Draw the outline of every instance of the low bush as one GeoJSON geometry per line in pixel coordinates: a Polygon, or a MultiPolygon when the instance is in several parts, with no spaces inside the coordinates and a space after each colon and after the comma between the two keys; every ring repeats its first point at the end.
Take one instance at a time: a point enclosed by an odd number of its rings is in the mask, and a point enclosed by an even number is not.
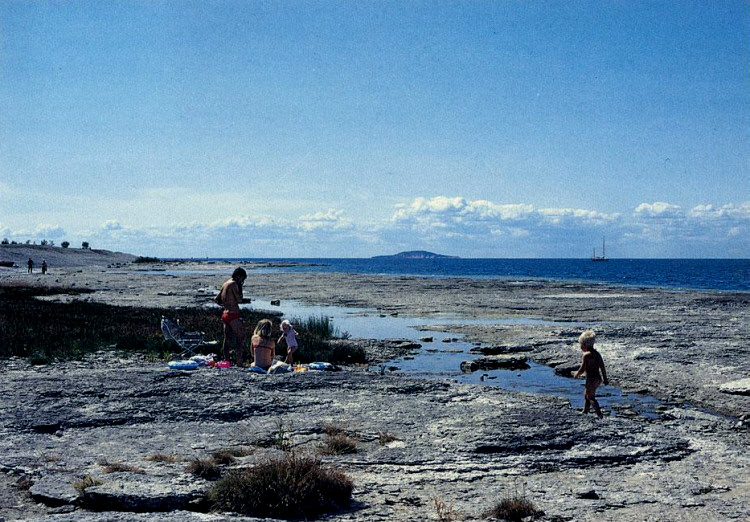
{"type": "Polygon", "coordinates": [[[315,457],[301,456],[291,453],[281,457],[276,457],[248,469],[231,471],[210,489],[208,497],[215,510],[222,511],[231,511],[250,516],[289,519],[307,519],[342,509],[350,504],[353,487],[352,481],[341,471],[325,467],[315,457]]]}
{"type": "Polygon", "coordinates": [[[528,517],[536,516],[539,512],[533,502],[526,497],[525,494],[521,495],[516,494],[501,499],[495,507],[489,511],[488,515],[491,517],[511,522],[519,522],[528,517]]]}
{"type": "Polygon", "coordinates": [[[222,469],[221,465],[213,458],[207,458],[205,459],[195,459],[189,462],[189,463],[186,467],[186,471],[196,476],[209,480],[216,480],[220,478],[222,469]]]}
{"type": "Polygon", "coordinates": [[[300,347],[299,351],[295,353],[295,359],[303,363],[316,362],[314,361],[327,362],[335,364],[364,364],[368,362],[365,350],[361,347],[351,342],[333,341],[307,337],[300,341],[300,347]]]}
{"type": "Polygon", "coordinates": [[[155,257],[143,256],[139,256],[132,262],[138,264],[153,263],[157,263],[161,260],[155,257]]]}
{"type": "Polygon", "coordinates": [[[52,362],[52,358],[40,353],[36,352],[29,355],[28,360],[29,365],[36,366],[41,366],[46,365],[52,362]]]}

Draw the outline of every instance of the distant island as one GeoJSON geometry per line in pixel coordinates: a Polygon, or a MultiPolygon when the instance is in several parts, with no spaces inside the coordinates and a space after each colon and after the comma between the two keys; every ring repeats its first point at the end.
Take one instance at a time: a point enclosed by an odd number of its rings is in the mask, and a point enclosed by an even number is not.
{"type": "Polygon", "coordinates": [[[450,256],[438,254],[427,251],[417,250],[419,251],[406,251],[398,253],[393,255],[389,255],[373,256],[373,259],[393,258],[410,259],[425,259],[452,258],[454,259],[459,257],[457,256],[450,256]]]}

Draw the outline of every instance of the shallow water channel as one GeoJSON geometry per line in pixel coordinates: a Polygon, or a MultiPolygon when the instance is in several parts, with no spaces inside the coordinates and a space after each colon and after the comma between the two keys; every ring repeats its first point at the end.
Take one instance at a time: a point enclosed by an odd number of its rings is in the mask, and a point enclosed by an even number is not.
{"type": "MultiPolygon", "coordinates": [[[[423,345],[417,353],[389,361],[383,365],[371,366],[370,371],[391,371],[421,378],[441,380],[448,379],[463,383],[481,384],[500,387],[511,391],[551,395],[568,399],[572,407],[580,409],[583,404],[584,381],[558,376],[551,367],[529,361],[530,368],[525,370],[481,370],[468,373],[460,371],[461,362],[481,357],[468,351],[478,346],[463,340],[462,336],[451,332],[443,332],[430,329],[430,324],[443,326],[481,324],[580,326],[582,330],[588,326],[584,323],[562,323],[526,318],[500,319],[471,319],[443,316],[426,318],[393,316],[381,313],[376,310],[330,306],[310,306],[291,301],[283,301],[280,306],[273,306],[267,298],[252,297],[252,304],[246,306],[256,310],[267,310],[283,314],[286,319],[326,316],[330,318],[338,334],[348,333],[353,338],[378,339],[406,339],[423,345]],[[419,339],[432,337],[432,341],[428,342],[419,339]]],[[[608,411],[610,415],[622,414],[643,416],[653,418],[658,416],[657,410],[663,406],[660,401],[647,395],[629,394],[614,386],[602,386],[598,392],[599,401],[604,411],[608,411]]]]}

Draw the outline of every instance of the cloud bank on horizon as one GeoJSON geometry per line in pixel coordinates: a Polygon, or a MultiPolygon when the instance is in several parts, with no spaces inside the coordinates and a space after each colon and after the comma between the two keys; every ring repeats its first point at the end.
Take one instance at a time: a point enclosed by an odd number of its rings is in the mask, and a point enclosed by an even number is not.
{"type": "Polygon", "coordinates": [[[0,14],[0,237],[19,242],[49,240],[161,257],[365,257],[419,248],[462,257],[588,257],[605,236],[609,257],[750,258],[750,2],[742,0],[533,2],[273,0],[158,1],[2,0],[0,14]]]}
{"type": "Polygon", "coordinates": [[[366,257],[403,250],[422,249],[463,257],[586,257],[606,237],[610,257],[747,257],[750,240],[750,202],[717,206],[706,204],[687,209],[665,202],[642,203],[628,213],[604,213],[593,210],[569,208],[537,208],[529,204],[500,204],[485,200],[438,196],[430,198],[419,197],[408,203],[396,205],[388,219],[380,221],[352,215],[342,210],[330,209],[292,219],[263,215],[248,215],[211,221],[140,226],[110,220],[88,230],[71,232],[56,224],[43,224],[32,230],[12,230],[0,224],[0,236],[23,243],[29,238],[53,240],[59,245],[63,240],[82,239],[95,247],[163,257],[366,257]]]}

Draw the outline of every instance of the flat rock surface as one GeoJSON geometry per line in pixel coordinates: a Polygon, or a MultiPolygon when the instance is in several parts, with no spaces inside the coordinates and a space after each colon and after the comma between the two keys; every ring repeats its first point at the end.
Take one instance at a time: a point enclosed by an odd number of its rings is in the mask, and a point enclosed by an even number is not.
{"type": "MultiPolygon", "coordinates": [[[[583,328],[594,327],[613,384],[629,391],[654,394],[666,403],[656,418],[616,415],[600,420],[579,414],[561,397],[511,393],[498,388],[414,379],[352,367],[344,371],[261,376],[234,369],[174,372],[159,364],[111,352],[95,354],[81,361],[32,367],[24,360],[4,360],[0,372],[0,516],[8,520],[163,520],[165,515],[156,511],[136,514],[122,510],[170,509],[169,520],[218,520],[222,514],[206,513],[201,498],[211,483],[186,471],[188,462],[224,448],[243,448],[249,451],[233,465],[248,466],[279,451],[264,444],[282,432],[296,451],[315,453],[325,440],[326,426],[336,425],[358,442],[356,454],[321,457],[346,471],[355,482],[354,506],[330,520],[437,520],[436,499],[451,506],[461,519],[478,519],[502,497],[522,490],[545,514],[542,520],[744,520],[750,511],[750,456],[746,420],[750,397],[729,391],[743,389],[750,364],[746,341],[750,337],[747,293],[677,292],[567,283],[290,273],[250,273],[245,294],[275,299],[366,308],[382,314],[422,317],[431,328],[454,332],[503,353],[522,352],[523,358],[561,368],[576,367],[581,355],[575,341],[583,328]],[[74,500],[69,485],[89,476],[101,481],[74,500]],[[106,498],[111,511],[97,513],[96,494],[106,498]],[[445,317],[466,317],[466,324],[440,324],[445,317]],[[129,466],[131,471],[106,471],[112,462],[129,466]],[[537,318],[536,324],[512,324],[512,318],[537,318]],[[155,454],[175,456],[175,462],[154,461],[155,454]]],[[[199,264],[194,271],[175,274],[169,266],[137,272],[96,267],[54,271],[44,278],[15,271],[4,272],[4,280],[54,286],[77,285],[95,293],[53,299],[84,299],[122,305],[205,306],[233,267],[214,274],[199,264]]],[[[413,341],[424,335],[415,329],[413,341]]]]}
{"type": "Polygon", "coordinates": [[[520,488],[549,516],[564,520],[718,520],[735,517],[750,510],[746,432],[738,432],[722,417],[680,409],[656,419],[581,416],[563,400],[539,395],[514,394],[495,388],[413,380],[406,377],[359,371],[323,372],[261,376],[237,369],[173,372],[158,364],[103,353],[84,361],[29,368],[24,361],[12,360],[2,370],[0,425],[0,468],[6,476],[26,477],[31,484],[31,495],[49,504],[50,512],[69,502],[77,511],[51,516],[18,490],[6,489],[0,499],[6,517],[52,520],[100,520],[93,510],[152,512],[154,521],[166,510],[205,512],[200,499],[211,484],[185,470],[191,460],[204,458],[221,449],[244,448],[248,454],[237,461],[249,465],[277,452],[261,442],[274,439],[281,429],[295,451],[316,453],[325,440],[327,427],[336,426],[357,442],[357,453],[322,458],[346,471],[355,482],[355,510],[334,516],[332,520],[424,520],[435,515],[434,499],[444,499],[467,518],[478,518],[501,497],[520,488]],[[98,481],[79,499],[70,498],[72,482],[90,476],[98,481]],[[586,498],[588,510],[582,511],[580,494],[594,490],[599,498],[586,498]],[[106,471],[112,463],[129,466],[132,471],[106,471]],[[175,456],[175,462],[156,462],[155,455],[175,456]]]}

